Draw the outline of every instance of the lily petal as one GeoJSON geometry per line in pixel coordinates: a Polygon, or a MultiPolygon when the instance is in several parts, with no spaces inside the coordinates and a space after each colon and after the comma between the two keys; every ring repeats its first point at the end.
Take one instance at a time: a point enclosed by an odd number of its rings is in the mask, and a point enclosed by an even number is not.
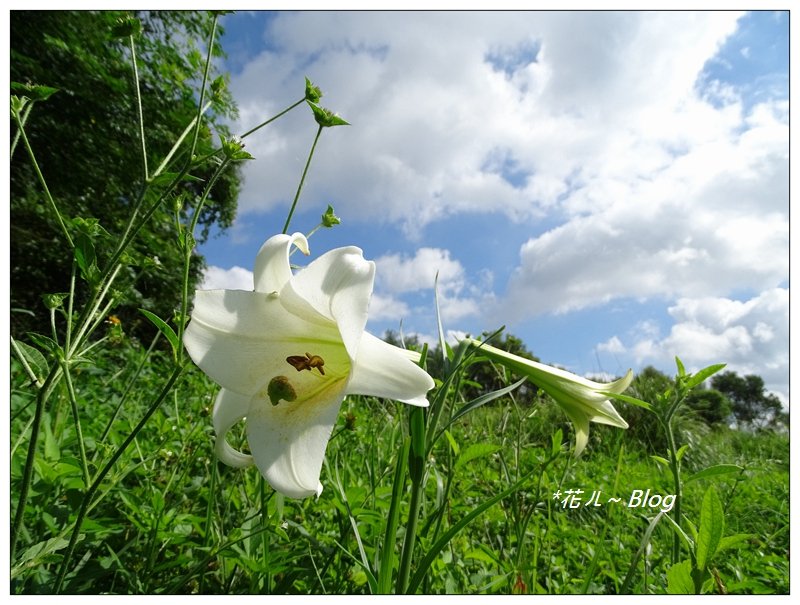
{"type": "Polygon", "coordinates": [[[424,407],[428,405],[426,393],[435,386],[432,378],[421,368],[410,360],[404,350],[389,344],[366,332],[361,337],[357,358],[347,392],[393,399],[410,404],[424,407]]]}
{"type": "Polygon", "coordinates": [[[338,414],[344,393],[325,402],[303,406],[284,404],[273,406],[268,400],[254,399],[247,418],[248,443],[257,467],[274,489],[290,497],[302,498],[321,493],[322,487],[319,478],[327,444],[338,414]]]}
{"type": "MultiPolygon", "coordinates": [[[[250,396],[265,385],[266,381],[277,374],[277,369],[287,368],[286,355],[302,354],[309,338],[310,329],[308,320],[286,310],[278,295],[234,290],[201,291],[196,293],[192,318],[184,335],[184,344],[195,363],[211,378],[225,388],[250,396]]],[[[341,347],[341,340],[336,325],[330,321],[314,322],[315,354],[325,356],[325,345],[341,347]]]]}
{"type": "Polygon", "coordinates": [[[354,247],[342,247],[324,254],[298,273],[281,293],[283,303],[297,312],[305,314],[301,309],[309,309],[308,316],[316,314],[336,322],[339,328],[342,340],[353,362],[356,357],[359,342],[368,318],[368,308],[375,276],[375,263],[364,259],[361,249],[354,247]]]}
{"type": "Polygon", "coordinates": [[[221,389],[215,401],[213,413],[213,424],[216,435],[215,451],[219,459],[227,465],[238,468],[246,467],[253,464],[253,457],[236,450],[229,445],[226,439],[227,432],[237,423],[247,415],[251,398],[243,396],[226,389],[221,389]]]}
{"type": "Polygon", "coordinates": [[[294,243],[306,256],[310,253],[306,237],[301,233],[295,233],[290,236],[285,234],[277,235],[267,240],[262,246],[257,255],[254,268],[254,289],[259,292],[279,292],[288,281],[292,278],[292,274],[289,262],[289,254],[294,243]]]}

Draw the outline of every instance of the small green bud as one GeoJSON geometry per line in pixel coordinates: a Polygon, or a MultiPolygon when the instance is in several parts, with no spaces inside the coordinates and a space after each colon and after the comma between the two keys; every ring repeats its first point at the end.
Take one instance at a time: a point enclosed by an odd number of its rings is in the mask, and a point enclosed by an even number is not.
{"type": "Polygon", "coordinates": [[[322,226],[326,228],[332,228],[333,226],[341,223],[341,219],[335,215],[333,207],[329,204],[326,211],[322,216],[321,221],[322,226]]]}
{"type": "Polygon", "coordinates": [[[339,116],[328,110],[314,103],[307,101],[308,104],[311,108],[317,123],[323,127],[329,127],[343,125],[349,125],[349,123],[339,116]]]}
{"type": "Polygon", "coordinates": [[[48,310],[52,310],[60,308],[63,304],[63,301],[70,295],[67,293],[55,293],[53,294],[43,294],[42,297],[44,303],[48,310]]]}
{"type": "Polygon", "coordinates": [[[141,23],[139,19],[129,17],[118,19],[114,26],[112,27],[111,36],[113,38],[118,38],[138,35],[141,31],[141,23]]]}
{"type": "Polygon", "coordinates": [[[21,115],[23,110],[30,100],[26,96],[19,97],[15,95],[11,95],[11,113],[12,117],[16,118],[21,115]]]}
{"type": "Polygon", "coordinates": [[[296,401],[297,395],[287,376],[275,376],[268,384],[267,392],[273,406],[278,405],[279,401],[282,399],[288,402],[296,401]]]}
{"type": "Polygon", "coordinates": [[[244,143],[236,137],[232,137],[228,140],[220,134],[220,138],[223,154],[229,159],[233,161],[245,160],[250,159],[254,159],[252,155],[245,151],[243,151],[244,143]]]}
{"type": "Polygon", "coordinates": [[[323,94],[320,88],[316,86],[310,81],[308,77],[305,77],[305,100],[306,100],[312,103],[318,103],[323,94]]]}

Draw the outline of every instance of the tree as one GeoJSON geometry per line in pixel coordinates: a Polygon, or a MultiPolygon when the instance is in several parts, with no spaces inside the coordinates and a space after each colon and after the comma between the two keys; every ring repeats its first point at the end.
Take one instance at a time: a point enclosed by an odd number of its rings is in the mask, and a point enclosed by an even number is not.
{"type": "Polygon", "coordinates": [[[776,395],[765,393],[764,379],[756,375],[749,375],[742,377],[730,370],[713,377],[711,383],[713,388],[724,394],[730,401],[733,414],[739,424],[743,426],[764,426],[775,427],[788,422],[788,415],[783,411],[780,399],[776,395]]]}
{"type": "MultiPolygon", "coordinates": [[[[123,12],[12,11],[11,15],[11,82],[47,85],[59,90],[45,102],[36,104],[26,124],[26,133],[51,192],[65,218],[99,219],[95,232],[108,236],[93,239],[99,267],[107,259],[143,187],[142,154],[138,135],[133,73],[127,38],[115,39],[109,35],[123,12]]],[[[196,43],[205,40],[211,21],[206,13],[173,11],[139,13],[143,33],[135,39],[148,163],[151,173],[197,113],[197,90],[205,60],[196,43]]],[[[43,293],[68,292],[72,258],[52,211],[43,201],[42,189],[27,153],[18,145],[11,163],[11,307],[19,312],[12,314],[12,333],[17,335],[29,330],[49,333],[49,316],[40,298],[43,293]]],[[[121,304],[115,311],[129,331],[149,331],[153,328],[136,311],[140,306],[169,319],[180,296],[182,259],[177,244],[177,221],[201,190],[213,167],[191,172],[198,180],[184,184],[176,196],[160,206],[136,240],[126,268],[116,281],[121,304]]],[[[202,242],[213,224],[225,229],[234,219],[241,177],[237,168],[226,171],[214,186],[200,221],[202,242]]],[[[222,77],[215,82],[212,109],[204,116],[196,154],[207,154],[218,141],[211,130],[228,134],[221,121],[235,116],[236,109],[222,77]]],[[[190,288],[198,282],[203,264],[201,257],[193,258],[190,288]]],[[[214,56],[223,56],[218,40],[213,47],[214,56]]],[[[173,160],[175,165],[186,160],[179,152],[173,160]]]]}
{"type": "Polygon", "coordinates": [[[692,409],[710,426],[714,426],[723,424],[730,418],[732,411],[731,403],[725,395],[716,389],[695,389],[687,396],[686,403],[692,409]]]}

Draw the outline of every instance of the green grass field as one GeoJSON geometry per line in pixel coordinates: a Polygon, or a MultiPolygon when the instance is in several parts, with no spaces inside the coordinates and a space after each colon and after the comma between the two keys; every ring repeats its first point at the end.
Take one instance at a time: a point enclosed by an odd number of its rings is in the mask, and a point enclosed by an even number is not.
{"type": "MultiPolygon", "coordinates": [[[[315,594],[369,593],[375,589],[392,497],[394,468],[408,430],[407,405],[363,397],[347,397],[329,445],[321,479],[325,487],[320,499],[287,500],[272,491],[254,467],[239,471],[216,462],[209,413],[217,387],[192,366],[106,476],[91,504],[66,574],[63,592],[135,594],[203,593],[208,594],[284,593],[315,594]]],[[[628,508],[633,489],[664,495],[672,493],[669,469],[655,461],[651,437],[634,423],[637,410],[618,402],[616,407],[632,426],[627,431],[593,424],[589,444],[580,459],[571,455],[573,432],[562,412],[546,399],[499,399],[456,421],[436,444],[427,462],[410,588],[423,593],[532,593],[566,594],[667,593],[674,532],[662,518],[634,563],[657,508],[628,508]],[[427,562],[431,546],[478,506],[527,474],[522,487],[472,520],[427,562]],[[583,489],[579,506],[563,508],[556,491],[583,489]],[[601,506],[583,506],[594,491],[600,491],[601,506]]],[[[167,355],[125,339],[94,350],[91,362],[72,372],[88,469],[83,468],[74,418],[65,387],[53,394],[45,412],[17,554],[12,564],[12,593],[51,593],[87,483],[130,432],[165,381],[171,364],[167,355]]],[[[704,492],[713,483],[724,510],[724,535],[747,534],[735,546],[717,553],[709,567],[715,579],[708,592],[786,594],[789,590],[789,529],[788,435],[711,431],[686,421],[682,426],[682,442],[692,444],[683,458],[683,476],[714,464],[737,464],[741,470],[685,483],[683,505],[684,518],[699,525],[704,492]]],[[[12,364],[12,420],[11,495],[13,508],[25,459],[35,394],[16,360],[12,364]]],[[[406,524],[408,498],[403,498],[395,541],[394,573],[406,524]]],[[[459,406],[457,393],[444,416],[459,406]]]]}

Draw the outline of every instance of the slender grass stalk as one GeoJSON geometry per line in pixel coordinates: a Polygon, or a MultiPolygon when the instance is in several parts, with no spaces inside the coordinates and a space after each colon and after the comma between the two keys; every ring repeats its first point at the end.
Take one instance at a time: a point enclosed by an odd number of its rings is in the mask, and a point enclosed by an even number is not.
{"type": "Polygon", "coordinates": [[[319,125],[306,163],[292,204],[282,231],[283,234],[287,234],[290,223],[292,217],[299,199],[300,194],[318,141],[324,126],[319,125]]]}

